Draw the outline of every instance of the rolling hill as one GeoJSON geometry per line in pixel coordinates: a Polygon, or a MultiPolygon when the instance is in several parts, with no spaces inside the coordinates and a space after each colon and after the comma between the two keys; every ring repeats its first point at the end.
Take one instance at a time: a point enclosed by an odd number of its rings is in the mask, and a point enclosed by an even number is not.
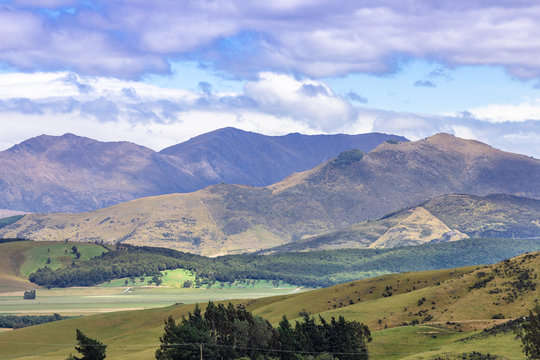
{"type": "Polygon", "coordinates": [[[322,249],[357,248],[388,248],[438,242],[453,241],[469,238],[537,238],[540,242],[540,200],[518,197],[510,195],[495,194],[482,197],[470,195],[444,195],[430,200],[418,206],[391,213],[378,220],[358,223],[344,229],[290,243],[271,249],[260,251],[264,254],[286,252],[308,251],[322,249]]]}
{"type": "Polygon", "coordinates": [[[11,241],[9,242],[0,243],[0,293],[32,289],[34,289],[38,286],[28,281],[28,275],[40,268],[47,266],[52,269],[69,266],[73,261],[77,262],[87,260],[104,252],[107,249],[95,244],[78,244],[79,258],[72,252],[73,243],[45,242],[11,241]]]}
{"type": "Polygon", "coordinates": [[[231,128],[226,128],[202,135],[159,152],[128,142],[102,142],[70,134],[59,136],[42,135],[25,141],[0,153],[0,208],[35,212],[68,211],[74,212],[87,211],[146,196],[194,191],[219,182],[242,183],[250,185],[268,185],[282,179],[293,172],[307,170],[337,155],[342,151],[356,148],[369,151],[385,140],[406,141],[403,137],[376,133],[356,135],[320,135],[314,136],[295,134],[280,136],[267,136],[231,128]]]}
{"type": "MultiPolygon", "coordinates": [[[[275,325],[285,313],[289,319],[297,319],[305,312],[325,318],[342,315],[349,320],[358,320],[367,324],[372,332],[374,340],[369,346],[370,358],[381,359],[456,357],[465,352],[489,353],[506,358],[525,359],[513,334],[494,329],[488,332],[477,331],[513,318],[524,316],[540,296],[539,290],[540,253],[527,254],[492,265],[433,271],[406,273],[366,279],[296,294],[249,300],[235,300],[234,304],[243,304],[248,310],[267,319],[275,325]]],[[[73,349],[75,328],[79,328],[88,335],[108,344],[108,357],[127,359],[146,359],[152,357],[159,343],[159,336],[163,334],[163,321],[170,314],[177,320],[193,309],[193,305],[176,305],[168,307],[136,311],[127,311],[76,318],[0,333],[0,359],[21,359],[32,355],[42,358],[65,358],[73,349]]]]}
{"type": "MultiPolygon", "coordinates": [[[[362,221],[379,218],[397,209],[410,207],[441,195],[458,193],[482,196],[494,193],[506,193],[540,200],[540,160],[520,155],[503,152],[476,141],[465,140],[446,134],[440,134],[420,141],[395,144],[385,142],[367,154],[360,151],[346,151],[336,158],[305,172],[292,175],[280,182],[264,188],[241,185],[219,184],[193,193],[164,195],[139,199],[91,212],[74,214],[55,213],[27,215],[15,223],[0,229],[0,237],[20,237],[35,240],[57,240],[123,242],[131,244],[167,247],[207,255],[213,255],[260,250],[345,228],[362,221]]],[[[433,212],[432,228],[447,234],[445,219],[433,209],[421,209],[410,217],[410,222],[419,221],[433,212]]]]}

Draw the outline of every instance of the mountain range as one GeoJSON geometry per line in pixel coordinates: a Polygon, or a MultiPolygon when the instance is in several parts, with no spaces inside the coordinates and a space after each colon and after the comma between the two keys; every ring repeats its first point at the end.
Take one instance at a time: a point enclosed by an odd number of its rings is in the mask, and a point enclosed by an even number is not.
{"type": "Polygon", "coordinates": [[[59,136],[42,135],[25,141],[0,153],[0,208],[30,212],[76,212],[93,210],[142,197],[173,193],[184,193],[198,190],[210,185],[224,182],[260,186],[272,184],[295,172],[308,170],[346,150],[355,149],[370,151],[383,141],[407,141],[404,137],[377,133],[354,135],[303,135],[296,133],[283,136],[267,136],[232,128],[224,128],[194,138],[158,152],[129,142],[103,142],[70,134],[59,136]]]}
{"type": "MultiPolygon", "coordinates": [[[[266,249],[343,229],[363,221],[378,219],[398,209],[408,209],[380,221],[386,221],[388,228],[366,246],[399,246],[401,241],[409,241],[410,237],[400,236],[399,221],[406,220],[410,223],[430,225],[415,230],[410,234],[423,234],[423,241],[443,241],[490,233],[459,225],[467,219],[467,213],[460,214],[462,206],[458,201],[469,201],[481,210],[483,203],[505,205],[530,203],[531,216],[536,217],[540,192],[540,161],[526,156],[504,152],[477,141],[465,140],[446,134],[438,134],[423,140],[412,142],[385,141],[368,153],[357,150],[344,151],[337,157],[307,171],[294,174],[270,186],[258,187],[244,185],[218,184],[192,193],[163,195],[138,199],[90,212],[74,214],[31,214],[0,230],[0,237],[21,237],[37,240],[57,240],[123,242],[140,245],[163,246],[206,255],[254,251],[266,249]],[[533,200],[511,198],[506,202],[497,198],[467,198],[451,197],[441,201],[434,198],[450,194],[466,194],[478,196],[493,194],[508,194],[533,200]],[[389,229],[395,234],[384,236],[389,229]]],[[[538,224],[533,222],[530,226],[533,235],[538,233],[538,224]]]]}

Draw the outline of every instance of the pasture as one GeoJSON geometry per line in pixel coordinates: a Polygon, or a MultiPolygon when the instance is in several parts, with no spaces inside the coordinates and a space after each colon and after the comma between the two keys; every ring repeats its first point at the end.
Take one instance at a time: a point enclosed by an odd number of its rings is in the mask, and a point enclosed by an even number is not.
{"type": "Polygon", "coordinates": [[[28,314],[37,315],[58,313],[62,315],[87,315],[114,311],[144,309],[168,306],[175,304],[181,304],[204,303],[210,300],[215,301],[233,299],[252,299],[270,296],[291,294],[302,290],[294,288],[265,288],[259,287],[249,288],[229,287],[221,288],[173,288],[151,286],[137,287],[105,287],[71,288],[38,289],[36,300],[23,300],[21,292],[0,294],[0,314],[28,314]]]}

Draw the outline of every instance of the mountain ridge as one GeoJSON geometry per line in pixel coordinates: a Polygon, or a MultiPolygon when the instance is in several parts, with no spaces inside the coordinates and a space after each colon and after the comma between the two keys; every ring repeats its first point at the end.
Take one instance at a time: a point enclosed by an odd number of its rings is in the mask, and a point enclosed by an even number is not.
{"type": "Polygon", "coordinates": [[[289,142],[284,144],[280,139],[288,137],[274,137],[228,128],[199,136],[160,152],[127,141],[103,142],[69,133],[59,136],[41,135],[22,142],[0,153],[0,165],[4,170],[0,175],[0,208],[32,212],[45,212],[62,211],[76,212],[93,210],[142,197],[181,192],[192,192],[223,181],[245,183],[255,185],[269,185],[277,177],[284,177],[293,171],[301,171],[314,166],[351,146],[368,151],[381,142],[389,139],[407,141],[402,137],[377,133],[345,136],[351,140],[347,143],[332,143],[331,139],[341,135],[328,135],[323,138],[297,134],[293,136],[312,146],[308,148],[295,147],[289,142]],[[253,135],[266,145],[255,149],[255,153],[246,147],[253,135]],[[308,151],[312,148],[326,149],[328,153],[311,155],[308,151]],[[219,143],[221,147],[215,148],[214,142],[219,143]],[[232,143],[231,136],[236,140],[232,143]]]}
{"type": "MultiPolygon", "coordinates": [[[[264,188],[221,183],[192,193],[164,195],[139,199],[89,213],[73,214],[32,214],[2,229],[0,235],[6,237],[21,237],[37,240],[68,239],[78,241],[124,242],[137,245],[162,246],[207,255],[217,255],[240,252],[250,252],[273,247],[342,229],[362,221],[378,219],[397,209],[407,208],[445,194],[462,193],[483,196],[493,193],[506,193],[538,200],[540,196],[540,161],[521,155],[502,152],[482,143],[442,135],[410,143],[384,144],[366,154],[360,151],[345,151],[336,158],[305,172],[292,175],[280,182],[264,188]]],[[[442,229],[440,223],[432,218],[434,228],[442,229]]]]}

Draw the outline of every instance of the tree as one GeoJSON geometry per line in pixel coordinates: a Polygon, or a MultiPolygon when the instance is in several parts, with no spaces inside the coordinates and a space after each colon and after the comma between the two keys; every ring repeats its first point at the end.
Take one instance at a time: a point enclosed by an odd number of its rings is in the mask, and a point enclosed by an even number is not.
{"type": "Polygon", "coordinates": [[[280,355],[282,360],[291,360],[298,359],[294,352],[300,349],[299,345],[296,339],[294,330],[290,324],[290,323],[284,314],[279,324],[277,329],[278,335],[278,340],[280,345],[280,349],[284,351],[280,355]]]}
{"type": "Polygon", "coordinates": [[[176,324],[171,315],[165,321],[164,334],[160,339],[161,344],[159,348],[156,352],[156,360],[187,360],[198,359],[202,350],[204,359],[218,359],[218,354],[213,339],[201,313],[200,309],[197,304],[193,313],[189,313],[187,320],[184,316],[180,324],[176,324]]]}
{"type": "Polygon", "coordinates": [[[537,304],[533,310],[534,311],[530,311],[526,321],[521,328],[516,331],[518,338],[520,338],[522,343],[522,349],[528,358],[529,359],[540,359],[540,305],[537,304]]]}
{"type": "Polygon", "coordinates": [[[76,329],[76,338],[79,344],[75,348],[83,357],[78,357],[71,354],[69,356],[66,360],[102,360],[106,358],[106,345],[99,341],[88,337],[82,333],[79,329],[76,329]]]}

